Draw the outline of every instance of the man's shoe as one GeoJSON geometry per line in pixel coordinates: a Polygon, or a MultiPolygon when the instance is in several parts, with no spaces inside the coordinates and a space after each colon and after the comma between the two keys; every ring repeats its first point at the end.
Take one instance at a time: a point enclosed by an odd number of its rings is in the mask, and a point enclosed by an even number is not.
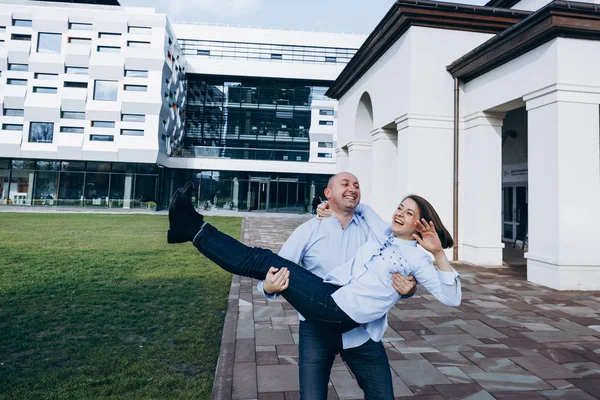
{"type": "Polygon", "coordinates": [[[182,189],[177,189],[172,198],[169,208],[169,229],[167,235],[167,239],[168,243],[182,243],[193,240],[195,236],[202,227],[203,223],[203,216],[195,211],[191,201],[191,196],[193,192],[193,184],[189,181],[182,189]]]}

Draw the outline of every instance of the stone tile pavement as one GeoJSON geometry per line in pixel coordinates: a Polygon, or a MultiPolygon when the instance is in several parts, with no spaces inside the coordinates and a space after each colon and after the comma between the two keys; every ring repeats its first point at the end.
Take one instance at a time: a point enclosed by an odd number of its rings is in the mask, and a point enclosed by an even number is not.
{"type": "MultiPolygon", "coordinates": [[[[388,353],[396,399],[432,400],[487,399],[509,400],[562,399],[570,400],[600,399],[600,292],[560,292],[526,282],[525,268],[487,268],[457,265],[463,284],[463,301],[461,306],[454,308],[443,306],[423,289],[411,299],[399,302],[389,315],[390,326],[383,340],[388,353]]],[[[220,354],[212,399],[259,400],[284,400],[299,399],[298,380],[297,313],[284,300],[268,301],[256,291],[254,280],[233,276],[220,354]]],[[[245,217],[242,238],[246,243],[278,250],[288,236],[304,219],[270,219],[245,217]]],[[[355,379],[339,356],[334,365],[330,381],[329,399],[363,399],[355,379]]]]}

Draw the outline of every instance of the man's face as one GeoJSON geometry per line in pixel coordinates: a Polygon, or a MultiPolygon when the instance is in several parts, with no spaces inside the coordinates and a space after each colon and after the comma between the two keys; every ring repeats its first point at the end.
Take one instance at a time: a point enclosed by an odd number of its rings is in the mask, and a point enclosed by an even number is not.
{"type": "Polygon", "coordinates": [[[329,186],[325,191],[326,196],[331,206],[342,211],[350,212],[355,210],[360,201],[360,188],[359,183],[356,177],[349,173],[340,173],[333,178],[329,186]]]}

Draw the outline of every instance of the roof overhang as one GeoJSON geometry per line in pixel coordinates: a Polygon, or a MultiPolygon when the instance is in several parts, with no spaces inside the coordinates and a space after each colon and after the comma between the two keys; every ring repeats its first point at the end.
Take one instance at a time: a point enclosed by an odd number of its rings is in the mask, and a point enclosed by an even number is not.
{"type": "Polygon", "coordinates": [[[531,12],[476,6],[422,0],[412,1],[400,0],[395,3],[375,29],[369,36],[326,93],[331,98],[339,99],[359,80],[380,57],[412,26],[416,26],[497,34],[507,29],[530,15],[531,12]]]}
{"type": "Polygon", "coordinates": [[[489,40],[449,65],[447,69],[454,77],[466,82],[476,78],[495,68],[508,62],[533,49],[555,38],[560,37],[594,40],[600,40],[600,5],[567,1],[554,1],[519,23],[489,40]]]}

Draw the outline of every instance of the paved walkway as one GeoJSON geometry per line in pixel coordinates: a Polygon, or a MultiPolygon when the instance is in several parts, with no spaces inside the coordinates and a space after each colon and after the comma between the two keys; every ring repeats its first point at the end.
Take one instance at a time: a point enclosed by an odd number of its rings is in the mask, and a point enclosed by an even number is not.
{"type": "MultiPolygon", "coordinates": [[[[411,299],[399,302],[389,315],[390,325],[384,338],[394,382],[395,397],[399,399],[429,400],[488,399],[564,399],[571,400],[600,398],[600,293],[559,292],[526,282],[524,268],[481,268],[470,266],[457,266],[463,281],[463,302],[459,308],[442,306],[423,290],[411,299]]],[[[234,276],[212,399],[237,399],[284,400],[299,399],[298,382],[297,313],[284,301],[268,301],[256,291],[254,280],[234,276]]],[[[245,218],[242,238],[247,243],[277,250],[295,227],[304,221],[297,219],[281,219],[245,218]]],[[[330,399],[362,399],[362,393],[346,366],[338,357],[334,365],[330,383],[330,399]]]]}

